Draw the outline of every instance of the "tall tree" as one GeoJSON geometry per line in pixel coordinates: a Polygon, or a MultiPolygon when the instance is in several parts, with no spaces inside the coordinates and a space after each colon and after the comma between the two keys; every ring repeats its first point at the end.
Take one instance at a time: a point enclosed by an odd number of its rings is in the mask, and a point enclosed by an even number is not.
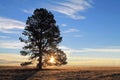
{"type": "Polygon", "coordinates": [[[67,61],[66,54],[61,50],[57,48],[58,44],[62,41],[62,37],[60,36],[60,32],[59,28],[56,24],[56,22],[54,18],[54,15],[50,12],[43,8],[38,9],[34,10],[34,12],[32,16],[27,19],[25,28],[22,34],[27,37],[22,38],[22,37],[19,38],[22,43],[23,41],[26,45],[22,48],[24,49],[20,51],[21,55],[25,56],[28,55],[31,57],[29,59],[30,61],[22,63],[21,65],[23,65],[32,64],[34,60],[37,60],[38,62],[37,67],[38,69],[42,69],[42,66],[55,65],[62,65],[67,64],[66,59],[67,61]],[[49,58],[51,57],[49,56],[54,56],[55,62],[54,64],[50,63],[49,58]]]}

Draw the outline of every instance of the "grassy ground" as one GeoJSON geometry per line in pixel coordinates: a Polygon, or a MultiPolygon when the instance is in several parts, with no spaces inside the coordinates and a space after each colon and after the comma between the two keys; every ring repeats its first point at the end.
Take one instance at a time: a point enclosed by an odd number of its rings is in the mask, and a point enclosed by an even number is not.
{"type": "Polygon", "coordinates": [[[0,80],[119,80],[120,78],[120,68],[116,67],[76,67],[78,68],[74,67],[70,67],[58,68],[53,69],[55,68],[44,69],[40,71],[35,70],[37,69],[31,68],[26,68],[28,67],[24,68],[18,67],[13,66],[15,67],[0,67],[0,80]]]}

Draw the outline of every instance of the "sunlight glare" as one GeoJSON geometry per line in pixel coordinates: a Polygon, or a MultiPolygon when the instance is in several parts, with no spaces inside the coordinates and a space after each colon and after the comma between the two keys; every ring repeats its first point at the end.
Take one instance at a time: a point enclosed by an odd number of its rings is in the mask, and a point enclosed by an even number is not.
{"type": "Polygon", "coordinates": [[[52,55],[49,61],[51,63],[55,63],[55,59],[52,55]]]}

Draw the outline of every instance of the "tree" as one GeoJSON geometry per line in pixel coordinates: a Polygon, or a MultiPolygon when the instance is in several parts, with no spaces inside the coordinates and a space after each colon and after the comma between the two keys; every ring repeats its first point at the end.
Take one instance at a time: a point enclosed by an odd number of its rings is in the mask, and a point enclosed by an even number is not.
{"type": "Polygon", "coordinates": [[[34,10],[34,12],[32,16],[27,19],[25,28],[22,34],[27,37],[22,38],[22,37],[19,38],[21,42],[24,42],[26,44],[22,49],[20,52],[23,56],[29,55],[29,60],[30,61],[21,63],[22,66],[30,64],[32,64],[34,60],[37,60],[38,62],[37,67],[38,69],[42,69],[43,66],[57,65],[56,66],[67,64],[66,59],[67,61],[66,55],[62,50],[58,49],[58,44],[62,41],[62,37],[60,36],[60,32],[59,28],[56,24],[56,22],[54,18],[54,15],[50,12],[45,9],[41,8],[39,9],[34,10]],[[50,56],[54,56],[54,58],[56,62],[54,64],[49,61],[50,56]]]}

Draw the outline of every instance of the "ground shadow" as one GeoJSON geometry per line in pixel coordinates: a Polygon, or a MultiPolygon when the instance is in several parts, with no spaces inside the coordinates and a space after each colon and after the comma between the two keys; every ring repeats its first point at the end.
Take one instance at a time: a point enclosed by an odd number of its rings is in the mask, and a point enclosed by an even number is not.
{"type": "Polygon", "coordinates": [[[44,69],[40,70],[36,69],[20,69],[22,70],[18,69],[17,71],[17,68],[15,72],[19,73],[17,76],[17,74],[13,76],[13,80],[26,80],[35,74],[40,71],[60,71],[64,69],[44,69]]]}
{"type": "Polygon", "coordinates": [[[49,72],[54,71],[60,71],[65,69],[47,69],[49,68],[40,70],[32,68],[31,70],[31,68],[25,69],[27,68],[22,69],[18,68],[17,70],[17,68],[3,69],[1,67],[0,72],[0,80],[27,80],[28,79],[35,74],[40,71],[51,71],[49,72]]]}
{"type": "Polygon", "coordinates": [[[33,75],[39,71],[36,69],[0,69],[0,80],[26,80],[33,75]]]}
{"type": "Polygon", "coordinates": [[[18,70],[14,71],[18,73],[11,78],[14,80],[26,80],[30,77],[38,72],[38,70],[36,69],[16,69],[18,70]]]}

